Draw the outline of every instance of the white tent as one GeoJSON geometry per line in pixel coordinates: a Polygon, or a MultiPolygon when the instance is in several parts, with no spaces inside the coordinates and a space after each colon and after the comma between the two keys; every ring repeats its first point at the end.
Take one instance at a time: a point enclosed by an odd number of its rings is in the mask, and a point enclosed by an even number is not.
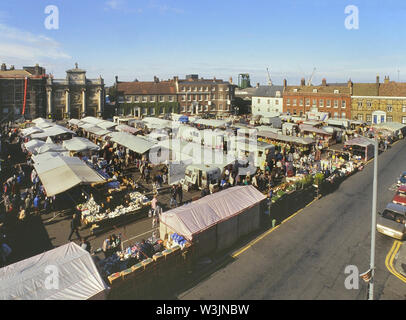
{"type": "Polygon", "coordinates": [[[156,145],[156,143],[149,141],[144,138],[137,136],[124,132],[113,132],[107,135],[112,138],[110,140],[133,151],[137,153],[142,154],[146,152],[156,145]]]}
{"type": "Polygon", "coordinates": [[[49,136],[46,142],[46,143],[36,148],[35,151],[38,154],[40,154],[48,152],[63,152],[67,150],[62,146],[63,145],[53,143],[53,142],[48,141],[50,140],[49,136]]]}
{"type": "Polygon", "coordinates": [[[37,118],[33,120],[31,121],[36,124],[43,123],[51,123],[52,121],[50,120],[39,117],[40,118],[37,118]]]}
{"type": "Polygon", "coordinates": [[[94,125],[98,125],[100,123],[105,121],[105,120],[89,116],[88,117],[82,118],[81,121],[87,123],[93,124],[94,125]]]}
{"type": "Polygon", "coordinates": [[[27,136],[32,135],[30,134],[40,133],[44,131],[42,129],[35,126],[27,128],[21,130],[21,134],[22,133],[24,137],[27,136]]]}
{"type": "Polygon", "coordinates": [[[27,150],[32,153],[36,152],[36,149],[40,147],[45,144],[45,142],[40,140],[34,139],[24,144],[24,145],[27,150]]]}
{"type": "Polygon", "coordinates": [[[51,250],[0,269],[0,295],[2,300],[99,300],[106,299],[109,288],[102,279],[90,254],[75,243],[71,242],[51,250]]]}
{"type": "Polygon", "coordinates": [[[97,126],[103,129],[111,129],[117,126],[117,123],[116,123],[109,121],[104,121],[102,122],[97,124],[97,126]]]}
{"type": "Polygon", "coordinates": [[[75,186],[81,184],[87,184],[103,182],[105,179],[99,174],[91,168],[83,161],[76,157],[70,157],[60,156],[44,161],[39,162],[34,164],[34,167],[46,191],[47,196],[52,196],[63,192],[70,189],[75,186]]]}
{"type": "Polygon", "coordinates": [[[42,133],[33,134],[31,137],[34,139],[43,139],[49,137],[51,137],[66,133],[70,133],[73,134],[74,132],[64,127],[59,125],[56,125],[48,128],[44,128],[42,133]]]}
{"type": "Polygon", "coordinates": [[[119,124],[121,125],[117,125],[115,129],[120,132],[125,132],[129,133],[134,134],[140,131],[141,131],[141,129],[129,126],[124,124],[119,124]]]}
{"type": "Polygon", "coordinates": [[[54,152],[50,151],[52,152],[47,152],[40,154],[36,155],[32,155],[32,160],[36,163],[47,161],[51,160],[51,159],[56,157],[65,156],[69,157],[69,152],[54,152]]]}
{"type": "Polygon", "coordinates": [[[91,151],[100,149],[98,145],[95,144],[89,140],[85,138],[77,137],[75,137],[69,140],[65,140],[62,144],[64,148],[70,151],[83,152],[81,151],[91,150],[91,151]]]}
{"type": "Polygon", "coordinates": [[[79,119],[70,119],[68,123],[73,125],[77,125],[78,124],[81,122],[79,119]]]}

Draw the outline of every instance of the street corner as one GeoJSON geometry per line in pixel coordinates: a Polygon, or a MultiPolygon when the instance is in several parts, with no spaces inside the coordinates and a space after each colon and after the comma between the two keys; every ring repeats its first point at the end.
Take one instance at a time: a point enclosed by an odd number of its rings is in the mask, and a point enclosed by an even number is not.
{"type": "Polygon", "coordinates": [[[396,240],[393,244],[386,258],[385,263],[386,266],[389,271],[400,280],[406,284],[406,246],[405,242],[396,240]]]}

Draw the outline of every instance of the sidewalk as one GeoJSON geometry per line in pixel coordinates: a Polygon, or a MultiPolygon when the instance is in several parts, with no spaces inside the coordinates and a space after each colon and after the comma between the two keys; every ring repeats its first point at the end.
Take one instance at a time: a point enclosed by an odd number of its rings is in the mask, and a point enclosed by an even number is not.
{"type": "Polygon", "coordinates": [[[406,277],[406,242],[403,242],[400,247],[400,248],[395,257],[395,261],[393,265],[396,271],[403,276],[406,277]]]}

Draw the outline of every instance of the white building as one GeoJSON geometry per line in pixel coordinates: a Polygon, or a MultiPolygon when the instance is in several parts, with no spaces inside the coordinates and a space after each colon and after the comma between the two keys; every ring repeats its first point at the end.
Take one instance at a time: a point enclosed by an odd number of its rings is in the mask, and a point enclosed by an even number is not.
{"type": "Polygon", "coordinates": [[[283,111],[283,86],[277,86],[273,85],[271,86],[259,86],[255,92],[252,97],[252,116],[272,117],[280,115],[283,111]]]}

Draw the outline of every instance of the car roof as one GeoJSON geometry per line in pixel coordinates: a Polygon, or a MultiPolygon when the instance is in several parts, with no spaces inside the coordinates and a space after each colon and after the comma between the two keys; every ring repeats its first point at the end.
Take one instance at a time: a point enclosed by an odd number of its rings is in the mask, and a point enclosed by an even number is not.
{"type": "Polygon", "coordinates": [[[398,204],[392,203],[388,203],[385,209],[388,210],[393,211],[397,213],[404,214],[405,216],[406,212],[406,206],[405,206],[398,204]]]}

